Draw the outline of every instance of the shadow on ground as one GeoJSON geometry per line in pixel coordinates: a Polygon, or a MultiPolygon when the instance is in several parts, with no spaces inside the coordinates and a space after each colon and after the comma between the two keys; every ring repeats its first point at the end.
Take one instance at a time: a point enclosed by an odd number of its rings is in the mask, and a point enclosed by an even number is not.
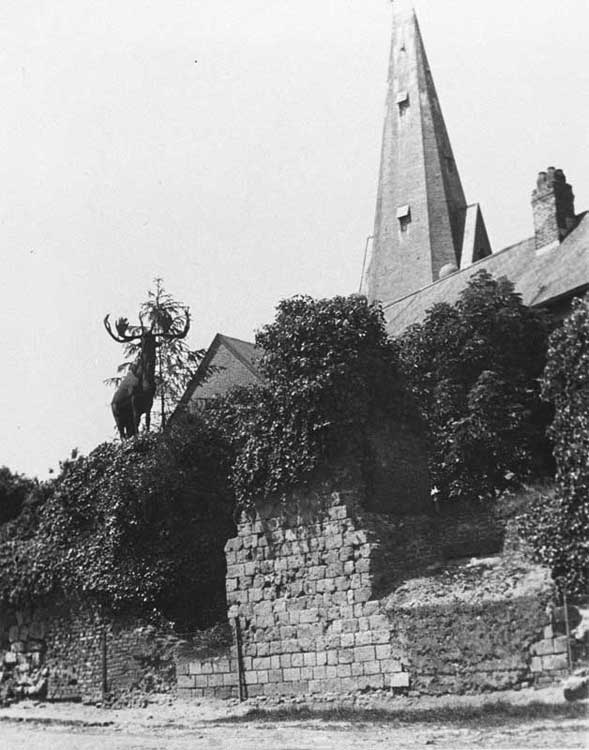
{"type": "Polygon", "coordinates": [[[313,708],[306,706],[283,706],[272,709],[254,708],[242,715],[212,720],[208,723],[217,724],[241,724],[253,721],[286,722],[311,720],[327,722],[354,722],[354,724],[397,723],[406,723],[453,724],[457,725],[475,722],[480,725],[503,724],[508,721],[517,721],[577,719],[588,718],[588,705],[579,703],[552,705],[537,701],[523,705],[511,704],[504,701],[497,701],[477,706],[458,706],[430,707],[408,706],[396,708],[365,708],[346,706],[323,708],[313,708]]]}

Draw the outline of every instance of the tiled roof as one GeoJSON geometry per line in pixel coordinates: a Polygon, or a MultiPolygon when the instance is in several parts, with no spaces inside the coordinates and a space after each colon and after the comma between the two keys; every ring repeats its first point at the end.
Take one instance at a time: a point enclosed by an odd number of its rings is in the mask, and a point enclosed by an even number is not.
{"type": "Polygon", "coordinates": [[[261,379],[261,375],[257,367],[257,360],[259,357],[259,350],[257,350],[254,343],[231,337],[222,334],[218,334],[219,338],[251,371],[261,379]]]}
{"type": "Polygon", "coordinates": [[[584,213],[576,228],[558,245],[552,248],[536,251],[534,237],[530,238],[480,260],[468,267],[400,299],[383,305],[388,331],[393,335],[397,335],[410,325],[423,319],[427,310],[439,302],[454,303],[472,276],[483,268],[497,278],[505,276],[514,283],[516,291],[520,293],[525,304],[531,306],[546,305],[553,301],[589,286],[589,213],[584,213]]]}
{"type": "Polygon", "coordinates": [[[231,353],[251,374],[254,380],[263,381],[262,375],[257,368],[257,360],[259,356],[259,352],[253,343],[217,333],[206,352],[195,374],[185,390],[176,408],[171,416],[170,421],[174,421],[175,415],[189,404],[197,388],[210,377],[209,368],[220,348],[223,347],[231,353]]]}

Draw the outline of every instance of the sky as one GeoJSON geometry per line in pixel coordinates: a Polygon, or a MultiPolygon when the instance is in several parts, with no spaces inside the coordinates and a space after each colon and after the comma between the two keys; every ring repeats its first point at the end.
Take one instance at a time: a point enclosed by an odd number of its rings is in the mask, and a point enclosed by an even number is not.
{"type": "MultiPolygon", "coordinates": [[[[300,293],[321,297],[358,291],[366,237],[372,233],[392,15],[389,0],[29,0],[2,0],[0,7],[0,88],[5,103],[0,114],[0,292],[4,310],[0,318],[0,465],[42,478],[76,447],[85,453],[116,434],[109,404],[113,392],[102,383],[122,360],[122,347],[108,337],[101,323],[106,313],[133,319],[154,277],[163,277],[166,289],[190,307],[193,321],[188,344],[206,348],[216,332],[251,340],[256,329],[272,320],[278,300],[300,293]]],[[[533,234],[530,198],[537,172],[551,165],[563,168],[575,192],[577,212],[589,208],[589,65],[585,31],[589,26],[589,2],[581,0],[416,0],[415,6],[467,200],[480,202],[495,251],[533,234]]]]}

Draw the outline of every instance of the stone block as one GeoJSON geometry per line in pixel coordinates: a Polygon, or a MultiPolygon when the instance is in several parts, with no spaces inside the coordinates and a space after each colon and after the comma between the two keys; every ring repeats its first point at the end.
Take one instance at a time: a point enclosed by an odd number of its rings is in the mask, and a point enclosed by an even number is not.
{"type": "Polygon", "coordinates": [[[357,646],[367,646],[373,644],[373,632],[369,630],[365,631],[362,631],[355,633],[354,639],[354,644],[357,646]]]}
{"type": "Polygon", "coordinates": [[[19,627],[18,625],[14,625],[9,628],[8,633],[9,642],[12,643],[18,640],[19,638],[19,627]]]}
{"type": "Polygon", "coordinates": [[[554,637],[554,631],[552,625],[547,625],[549,626],[544,627],[543,635],[544,639],[550,639],[554,637]]]}
{"type": "MultiPolygon", "coordinates": [[[[342,648],[337,651],[337,664],[347,664],[351,663],[356,660],[355,657],[355,649],[351,648],[342,648]]],[[[357,661],[362,661],[361,659],[357,661]]]]}
{"type": "Polygon", "coordinates": [[[354,660],[362,662],[367,661],[375,660],[376,656],[374,646],[360,646],[354,648],[354,660]]]}
{"type": "Polygon", "coordinates": [[[547,655],[542,657],[542,666],[544,671],[566,670],[568,667],[568,660],[566,654],[553,654],[551,655],[547,655]]]}
{"type": "Polygon", "coordinates": [[[390,658],[392,651],[390,643],[385,644],[379,644],[375,646],[376,658],[378,660],[385,660],[390,658]]]}
{"type": "Polygon", "coordinates": [[[347,677],[351,677],[352,672],[351,671],[351,664],[339,664],[336,668],[336,673],[338,678],[347,677]]]}
{"type": "Polygon", "coordinates": [[[327,663],[327,653],[325,650],[321,650],[316,652],[316,663],[318,667],[325,666],[327,663]]]}
{"type": "Polygon", "coordinates": [[[540,656],[548,655],[553,653],[554,647],[553,643],[553,639],[544,639],[533,644],[530,649],[532,654],[540,656]]]}
{"type": "Polygon", "coordinates": [[[278,683],[283,681],[283,671],[280,669],[271,669],[268,673],[268,681],[271,683],[278,683]]]}
{"type": "Polygon", "coordinates": [[[191,689],[196,687],[195,680],[194,676],[188,675],[177,675],[177,685],[178,689],[191,689]]]}
{"type": "Polygon", "coordinates": [[[327,676],[327,667],[325,666],[317,666],[313,668],[313,679],[317,680],[321,679],[325,679],[327,676]]]}
{"type": "Polygon", "coordinates": [[[386,673],[400,672],[404,669],[401,661],[396,659],[385,659],[380,662],[381,666],[381,672],[386,673]]]}
{"type": "Polygon", "coordinates": [[[382,672],[381,668],[382,662],[378,661],[368,661],[363,663],[363,671],[365,675],[369,675],[378,674],[382,672]]]}
{"type": "Polygon", "coordinates": [[[347,648],[352,647],[358,642],[356,641],[358,634],[351,633],[343,633],[340,638],[340,644],[342,648],[347,648]]]}
{"type": "Polygon", "coordinates": [[[302,667],[304,664],[304,655],[301,653],[293,653],[291,657],[291,663],[292,667],[302,667]]]}
{"type": "Polygon", "coordinates": [[[393,688],[406,688],[410,686],[410,676],[408,672],[395,672],[386,676],[385,684],[387,684],[393,688]]]}
{"type": "Polygon", "coordinates": [[[554,650],[554,654],[567,653],[568,649],[568,640],[566,636],[560,636],[553,639],[554,650]]]}
{"type": "Polygon", "coordinates": [[[367,682],[367,686],[374,689],[382,689],[387,687],[385,679],[387,678],[382,674],[374,674],[372,675],[367,675],[365,678],[367,682]]]}
{"type": "Polygon", "coordinates": [[[390,622],[388,618],[384,615],[380,614],[374,614],[369,617],[369,621],[371,629],[376,630],[385,630],[390,629],[390,622]]]}
{"type": "Polygon", "coordinates": [[[300,668],[289,668],[283,670],[284,676],[284,682],[295,682],[300,680],[301,676],[300,668]]]}
{"type": "Polygon", "coordinates": [[[534,656],[531,660],[530,667],[533,673],[538,673],[542,672],[543,668],[542,663],[542,657],[534,656]]]}
{"type": "Polygon", "coordinates": [[[221,687],[223,684],[223,673],[218,673],[216,674],[211,674],[207,676],[208,687],[221,687]]]}

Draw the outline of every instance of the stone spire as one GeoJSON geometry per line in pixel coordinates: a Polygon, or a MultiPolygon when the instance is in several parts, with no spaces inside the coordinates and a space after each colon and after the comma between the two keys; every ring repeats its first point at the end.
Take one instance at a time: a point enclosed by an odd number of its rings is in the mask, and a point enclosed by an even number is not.
{"type": "MultiPolygon", "coordinates": [[[[408,0],[393,0],[393,29],[388,78],[388,88],[372,251],[367,259],[361,290],[372,300],[391,301],[411,293],[437,280],[443,268],[445,274],[461,267],[461,257],[464,251],[474,260],[491,253],[489,245],[473,248],[463,246],[467,205],[422,40],[415,12],[408,0]]],[[[486,230],[472,234],[479,239],[487,237],[486,230]]]]}

